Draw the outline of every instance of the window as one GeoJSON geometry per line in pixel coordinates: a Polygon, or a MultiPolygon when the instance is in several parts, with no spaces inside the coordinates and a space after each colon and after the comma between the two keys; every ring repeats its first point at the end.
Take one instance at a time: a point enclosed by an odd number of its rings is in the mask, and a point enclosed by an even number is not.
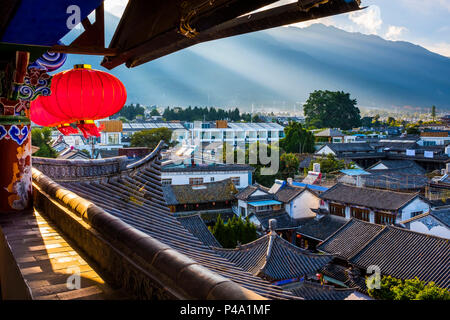
{"type": "Polygon", "coordinates": [[[361,220],[366,221],[370,221],[369,215],[370,211],[366,209],[356,208],[351,208],[351,217],[361,220]]]}
{"type": "Polygon", "coordinates": [[[395,220],[395,215],[389,213],[381,212],[376,212],[375,217],[375,223],[380,224],[394,224],[395,220]]]}
{"type": "Polygon", "coordinates": [[[235,186],[239,186],[240,184],[240,177],[232,177],[231,179],[233,183],[235,186]]]}
{"type": "Polygon", "coordinates": [[[119,144],[119,135],[118,133],[114,133],[112,134],[108,134],[108,144],[115,145],[119,144]]]}
{"type": "Polygon", "coordinates": [[[345,206],[337,204],[330,204],[330,214],[336,215],[338,216],[345,217],[345,206]]]}
{"type": "Polygon", "coordinates": [[[189,178],[189,184],[192,185],[202,185],[203,183],[203,178],[189,178]]]}
{"type": "Polygon", "coordinates": [[[210,182],[214,182],[215,180],[214,176],[213,178],[212,176],[210,179],[210,182]]]}
{"type": "Polygon", "coordinates": [[[162,185],[171,185],[172,183],[172,179],[162,179],[162,185]]]}
{"type": "Polygon", "coordinates": [[[415,212],[411,212],[411,218],[421,214],[423,214],[423,212],[421,211],[417,211],[415,212]]]}

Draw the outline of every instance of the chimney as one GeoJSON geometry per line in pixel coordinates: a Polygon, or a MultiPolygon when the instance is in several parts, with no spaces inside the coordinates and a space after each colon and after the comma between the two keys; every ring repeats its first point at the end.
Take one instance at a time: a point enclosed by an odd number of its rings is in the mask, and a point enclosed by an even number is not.
{"type": "Polygon", "coordinates": [[[291,177],[287,178],[287,181],[288,185],[292,185],[293,183],[293,178],[289,178],[291,177]]]}
{"type": "Polygon", "coordinates": [[[270,219],[269,222],[269,228],[270,232],[275,232],[275,230],[277,226],[277,220],[275,219],[270,219]]]}

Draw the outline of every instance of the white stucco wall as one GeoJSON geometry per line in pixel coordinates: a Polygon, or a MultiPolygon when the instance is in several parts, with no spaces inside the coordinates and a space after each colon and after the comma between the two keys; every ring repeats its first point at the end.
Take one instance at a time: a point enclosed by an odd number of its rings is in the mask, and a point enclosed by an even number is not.
{"type": "Polygon", "coordinates": [[[232,172],[234,171],[226,172],[203,172],[201,171],[197,172],[184,172],[180,173],[174,172],[161,172],[161,179],[172,179],[172,185],[178,185],[189,184],[189,178],[202,178],[205,183],[221,181],[230,178],[236,177],[240,177],[240,184],[235,187],[239,188],[239,189],[247,187],[249,184],[249,172],[232,172]],[[210,181],[212,177],[214,181],[210,181]]]}
{"type": "Polygon", "coordinates": [[[238,214],[242,213],[241,212],[241,208],[244,208],[245,212],[244,217],[246,217],[248,213],[247,210],[247,202],[240,200],[238,200],[238,214]]]}
{"type": "Polygon", "coordinates": [[[397,223],[410,219],[412,217],[411,213],[416,212],[422,212],[418,214],[420,214],[428,212],[430,210],[430,206],[424,201],[418,197],[416,199],[411,202],[403,208],[402,208],[397,217],[397,223]]]}
{"type": "Polygon", "coordinates": [[[323,148],[316,152],[316,154],[327,155],[331,153],[331,154],[335,155],[335,153],[332,149],[327,146],[324,146],[323,148]]]}
{"type": "Polygon", "coordinates": [[[318,209],[320,204],[320,199],[316,196],[307,190],[306,190],[294,199],[290,203],[286,205],[286,211],[291,217],[295,219],[311,217],[315,217],[316,215],[310,208],[318,209]]]}
{"type": "Polygon", "coordinates": [[[435,226],[430,229],[423,223],[419,220],[418,221],[414,221],[409,224],[409,228],[410,230],[418,232],[432,235],[448,239],[450,239],[450,230],[444,226],[441,225],[435,226]]]}
{"type": "Polygon", "coordinates": [[[381,163],[377,165],[372,168],[372,170],[384,170],[388,169],[386,166],[381,163]]]}

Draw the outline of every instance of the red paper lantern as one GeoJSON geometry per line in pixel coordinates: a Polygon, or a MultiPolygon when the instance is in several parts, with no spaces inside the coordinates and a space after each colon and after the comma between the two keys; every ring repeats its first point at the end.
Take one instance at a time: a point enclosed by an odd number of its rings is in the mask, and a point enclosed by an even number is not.
{"type": "Polygon", "coordinates": [[[91,69],[91,65],[75,65],[74,69],[61,72],[53,76],[51,84],[51,88],[52,94],[48,96],[41,96],[31,103],[31,120],[37,124],[45,126],[57,126],[61,125],[67,129],[69,123],[77,122],[77,126],[83,133],[86,136],[92,135],[99,136],[99,132],[93,121],[107,117],[116,113],[122,108],[126,101],[127,96],[125,88],[121,81],[114,76],[105,72],[91,69]]]}

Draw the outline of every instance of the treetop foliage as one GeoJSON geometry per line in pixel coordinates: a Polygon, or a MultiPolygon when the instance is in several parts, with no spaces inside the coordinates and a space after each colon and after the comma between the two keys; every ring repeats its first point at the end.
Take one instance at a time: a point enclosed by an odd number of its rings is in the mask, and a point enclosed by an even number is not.
{"type": "Polygon", "coordinates": [[[283,150],[289,153],[312,153],[316,150],[314,148],[315,142],[313,133],[303,128],[299,122],[290,122],[289,125],[284,128],[285,137],[280,140],[280,145],[283,150]]]}
{"type": "Polygon", "coordinates": [[[41,128],[34,128],[31,130],[32,138],[32,145],[39,147],[39,150],[32,155],[39,157],[54,158],[58,157],[57,156],[57,152],[50,146],[52,129],[48,127],[41,128]]]}
{"type": "Polygon", "coordinates": [[[166,144],[170,145],[172,135],[172,131],[167,128],[163,127],[161,128],[156,128],[148,130],[145,130],[134,133],[131,137],[130,145],[133,147],[147,147],[150,149],[154,149],[162,139],[166,144]]]}
{"type": "Polygon", "coordinates": [[[418,278],[403,280],[388,276],[383,276],[381,280],[380,289],[369,289],[368,292],[372,298],[382,300],[450,300],[450,291],[446,289],[438,287],[433,282],[427,283],[418,279],[418,278]]]}
{"type": "Polygon", "coordinates": [[[361,126],[361,121],[360,110],[356,107],[357,99],[351,99],[349,93],[345,93],[342,91],[336,91],[336,92],[325,90],[317,90],[310,94],[310,95],[303,107],[306,123],[309,127],[322,128],[339,128],[345,130],[361,126]]]}
{"type": "Polygon", "coordinates": [[[209,228],[211,232],[220,244],[225,248],[235,248],[238,243],[245,244],[253,241],[257,239],[256,226],[249,221],[248,217],[244,220],[234,215],[232,219],[229,219],[226,225],[223,220],[220,215],[219,215],[214,226],[209,228]]]}

